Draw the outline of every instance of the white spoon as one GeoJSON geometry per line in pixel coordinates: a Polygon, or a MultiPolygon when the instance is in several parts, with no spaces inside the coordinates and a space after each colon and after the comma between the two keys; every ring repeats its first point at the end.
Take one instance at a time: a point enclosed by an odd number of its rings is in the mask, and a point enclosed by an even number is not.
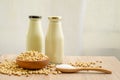
{"type": "Polygon", "coordinates": [[[89,71],[87,70],[95,71],[99,71],[107,74],[111,74],[112,72],[108,70],[100,68],[76,68],[70,65],[66,64],[59,64],[61,65],[57,65],[56,68],[58,70],[65,73],[71,73],[81,71],[89,71]]]}

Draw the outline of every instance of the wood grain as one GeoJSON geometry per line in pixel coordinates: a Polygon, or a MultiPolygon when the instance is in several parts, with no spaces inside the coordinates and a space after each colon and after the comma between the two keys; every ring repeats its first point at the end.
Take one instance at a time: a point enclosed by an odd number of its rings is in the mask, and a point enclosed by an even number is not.
{"type": "MultiPolygon", "coordinates": [[[[49,74],[51,75],[46,76],[48,75],[30,75],[29,77],[23,76],[13,76],[15,75],[10,76],[2,74],[0,74],[0,80],[120,80],[120,63],[115,57],[111,56],[68,56],[64,58],[64,63],[79,61],[86,61],[84,62],[88,61],[86,62],[90,61],[94,61],[99,60],[103,62],[102,64],[101,64],[103,68],[107,69],[112,71],[112,74],[106,74],[96,73],[94,72],[95,73],[86,72],[70,73],[66,73],[55,75],[49,74]]],[[[14,56],[12,55],[4,55],[0,57],[0,61],[3,61],[1,60],[7,58],[11,59],[15,57],[15,54],[14,56]]]]}

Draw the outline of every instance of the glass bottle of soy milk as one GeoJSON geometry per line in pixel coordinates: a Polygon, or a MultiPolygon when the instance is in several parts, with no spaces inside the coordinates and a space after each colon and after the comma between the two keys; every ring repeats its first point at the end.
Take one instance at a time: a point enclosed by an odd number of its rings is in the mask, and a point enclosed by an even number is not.
{"type": "Polygon", "coordinates": [[[49,21],[49,26],[48,31],[46,35],[45,46],[45,51],[46,55],[50,58],[50,62],[53,63],[54,63],[58,64],[63,62],[64,50],[64,38],[62,30],[61,21],[61,17],[55,16],[51,17],[48,17],[49,21]]]}
{"type": "Polygon", "coordinates": [[[27,51],[33,50],[34,51],[38,51],[42,53],[44,53],[44,40],[42,28],[41,23],[41,16],[29,16],[30,22],[29,23],[29,27],[27,35],[27,47],[26,45],[27,51]]]}

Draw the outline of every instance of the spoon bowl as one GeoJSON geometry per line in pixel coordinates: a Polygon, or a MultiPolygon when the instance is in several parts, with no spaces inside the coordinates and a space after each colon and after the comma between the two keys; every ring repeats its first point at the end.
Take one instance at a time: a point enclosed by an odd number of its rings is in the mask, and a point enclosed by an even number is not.
{"type": "Polygon", "coordinates": [[[74,68],[76,69],[69,69],[59,68],[55,68],[58,70],[65,73],[74,73],[79,71],[79,69],[74,68]]]}

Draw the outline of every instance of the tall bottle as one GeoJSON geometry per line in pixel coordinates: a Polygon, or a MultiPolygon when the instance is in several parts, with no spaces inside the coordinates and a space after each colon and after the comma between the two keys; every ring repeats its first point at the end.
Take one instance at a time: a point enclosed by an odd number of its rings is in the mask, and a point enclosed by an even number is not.
{"type": "Polygon", "coordinates": [[[44,44],[45,46],[44,42],[44,38],[41,24],[41,16],[29,16],[30,22],[29,23],[29,27],[27,35],[27,47],[26,45],[27,51],[33,50],[34,51],[38,51],[42,53],[44,53],[44,44]]]}
{"type": "Polygon", "coordinates": [[[46,35],[45,46],[45,51],[46,55],[50,58],[50,62],[53,63],[54,63],[58,64],[63,62],[64,50],[64,38],[62,30],[61,19],[61,17],[55,16],[51,17],[48,17],[49,21],[49,26],[48,31],[46,35]]]}

